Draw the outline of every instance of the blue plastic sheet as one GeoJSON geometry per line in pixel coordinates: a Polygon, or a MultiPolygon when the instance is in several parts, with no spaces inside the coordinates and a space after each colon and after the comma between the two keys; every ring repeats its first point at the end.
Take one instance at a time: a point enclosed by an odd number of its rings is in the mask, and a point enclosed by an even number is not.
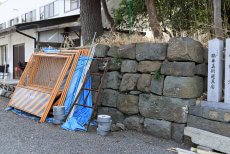
{"type": "MultiPolygon", "coordinates": [[[[88,57],[81,56],[79,59],[78,63],[71,82],[70,87],[68,91],[66,99],[64,103],[65,109],[65,114],[69,113],[73,104],[77,94],[76,94],[79,84],[84,81],[83,80],[84,75],[83,73],[86,68],[87,63],[89,60],[93,60],[88,57]]],[[[92,109],[81,106],[76,106],[75,110],[74,111],[73,116],[68,118],[67,120],[62,126],[63,129],[76,131],[77,130],[83,131],[87,129],[85,127],[89,120],[92,113],[92,109]]],[[[85,90],[80,94],[80,96],[77,103],[80,104],[84,104],[84,102],[86,106],[92,106],[92,95],[91,91],[85,90]]],[[[91,88],[91,78],[88,74],[88,80],[85,85],[85,88],[91,88]]]]}
{"type": "Polygon", "coordinates": [[[46,53],[59,53],[61,51],[55,48],[50,47],[48,48],[43,48],[43,51],[46,53]]]}

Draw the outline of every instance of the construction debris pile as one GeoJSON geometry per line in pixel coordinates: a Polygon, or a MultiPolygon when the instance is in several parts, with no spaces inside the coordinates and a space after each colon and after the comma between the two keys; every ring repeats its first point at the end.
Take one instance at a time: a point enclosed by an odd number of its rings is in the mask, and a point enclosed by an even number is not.
{"type": "MultiPolygon", "coordinates": [[[[95,89],[91,89],[91,75],[95,75],[89,71],[92,61],[97,59],[93,58],[95,50],[92,46],[90,50],[86,48],[82,49],[79,48],[74,50],[61,50],[57,53],[36,53],[32,55],[24,71],[8,105],[12,109],[22,111],[24,112],[40,118],[40,122],[50,121],[53,122],[53,106],[64,106],[65,110],[64,114],[66,122],[61,126],[64,128],[70,130],[87,130],[89,126],[94,111],[101,92],[101,84],[96,91],[96,98],[94,104],[92,98],[92,93],[95,89]]],[[[102,83],[106,69],[103,73],[95,74],[101,77],[101,83],[102,83]]]]}

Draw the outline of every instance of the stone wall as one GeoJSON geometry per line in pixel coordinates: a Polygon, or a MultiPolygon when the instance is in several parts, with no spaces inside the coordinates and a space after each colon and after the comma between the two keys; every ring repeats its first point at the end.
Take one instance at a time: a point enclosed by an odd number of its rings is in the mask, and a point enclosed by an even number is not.
{"type": "MultiPolygon", "coordinates": [[[[167,43],[140,43],[121,46],[108,46],[99,44],[96,48],[96,57],[111,57],[112,59],[109,65],[109,70],[106,75],[106,79],[104,85],[104,89],[100,103],[98,105],[98,114],[108,114],[112,116],[114,122],[121,122],[129,129],[135,130],[153,135],[159,137],[167,139],[172,139],[178,142],[183,142],[183,132],[184,128],[187,124],[188,118],[188,111],[190,107],[194,106],[198,97],[202,96],[206,85],[205,82],[207,74],[207,58],[202,44],[189,38],[173,38],[167,43]]],[[[93,63],[93,71],[97,72],[103,70],[102,64],[98,63],[93,63]]],[[[98,84],[98,78],[92,78],[92,85],[95,86],[98,84]]]]}

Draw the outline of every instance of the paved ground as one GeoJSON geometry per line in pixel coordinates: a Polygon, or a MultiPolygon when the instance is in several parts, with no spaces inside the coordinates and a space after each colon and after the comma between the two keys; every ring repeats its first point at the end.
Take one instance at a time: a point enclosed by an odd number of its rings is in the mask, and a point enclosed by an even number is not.
{"type": "Polygon", "coordinates": [[[98,136],[95,132],[71,132],[63,130],[59,127],[51,124],[42,124],[30,119],[25,118],[17,115],[9,111],[4,111],[5,105],[6,107],[7,100],[0,98],[0,153],[8,154],[21,153],[25,154],[28,153],[66,153],[110,153],[144,153],[165,154],[172,153],[166,150],[172,147],[184,147],[172,141],[168,141],[156,138],[146,135],[132,131],[128,131],[111,133],[109,136],[105,137],[98,136]]]}

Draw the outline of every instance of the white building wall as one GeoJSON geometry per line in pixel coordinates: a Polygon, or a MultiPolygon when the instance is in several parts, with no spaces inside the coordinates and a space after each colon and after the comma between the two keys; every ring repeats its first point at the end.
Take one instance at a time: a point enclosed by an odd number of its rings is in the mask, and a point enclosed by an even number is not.
{"type": "MultiPolygon", "coordinates": [[[[36,20],[39,21],[40,19],[40,7],[44,6],[53,2],[56,1],[58,5],[58,14],[53,17],[52,17],[48,19],[54,18],[58,18],[62,17],[75,15],[80,14],[80,8],[70,11],[67,12],[66,13],[64,8],[65,4],[64,0],[23,0],[9,0],[8,2],[0,6],[0,24],[6,21],[7,27],[9,27],[8,22],[8,21],[17,17],[19,17],[19,23],[23,22],[22,21],[21,16],[27,13],[36,9],[36,20]],[[6,13],[7,15],[7,16],[5,15],[6,13]]],[[[69,0],[65,0],[67,1],[69,0]]]]}
{"type": "MultiPolygon", "coordinates": [[[[31,0],[28,3],[28,0],[7,0],[9,1],[5,4],[0,6],[0,24],[4,22],[8,23],[8,21],[14,18],[19,17],[19,23],[23,22],[22,21],[21,16],[26,13],[35,9],[36,9],[36,20],[39,21],[40,19],[40,7],[41,7],[50,3],[54,2],[55,0],[31,0]]],[[[34,40],[15,32],[1,37],[0,38],[0,46],[5,45],[7,45],[7,61],[10,66],[9,67],[9,71],[11,75],[10,78],[13,78],[13,70],[14,72],[13,65],[13,46],[19,44],[24,44],[25,48],[25,60],[27,63],[34,50],[34,40]]],[[[56,29],[58,30],[53,30],[42,32],[41,33],[39,41],[44,42],[52,42],[61,43],[63,42],[63,38],[62,33],[63,33],[63,29],[56,29]]],[[[76,9],[65,13],[64,0],[56,0],[57,2],[58,6],[58,14],[51,18],[57,18],[75,15],[80,14],[80,9],[76,9]]],[[[27,34],[36,38],[38,38],[37,35],[36,28],[31,30],[22,31],[22,32],[27,34]]],[[[8,25],[6,26],[9,27],[8,25]]]]}
{"type": "MultiPolygon", "coordinates": [[[[15,33],[12,33],[3,37],[0,37],[0,46],[7,45],[7,61],[9,65],[9,68],[10,78],[13,78],[13,59],[13,47],[14,45],[23,44],[25,45],[25,61],[28,62],[29,60],[29,59],[34,52],[34,40],[18,33],[14,32],[15,33]]],[[[37,38],[37,33],[36,35],[35,30],[25,30],[27,31],[22,31],[22,32],[34,37],[37,38]]]]}

